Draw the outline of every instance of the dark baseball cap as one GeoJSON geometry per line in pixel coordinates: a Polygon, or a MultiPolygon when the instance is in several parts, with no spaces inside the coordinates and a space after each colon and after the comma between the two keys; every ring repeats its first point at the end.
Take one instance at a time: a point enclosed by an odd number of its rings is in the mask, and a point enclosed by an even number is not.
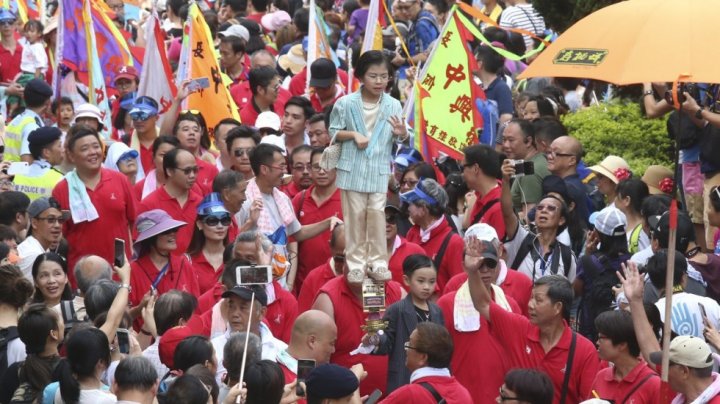
{"type": "MultiPolygon", "coordinates": [[[[695,233],[694,226],[689,216],[686,212],[679,210],[676,235],[676,244],[675,248],[683,253],[687,251],[688,247],[690,241],[695,241],[695,233]]],[[[666,246],[669,242],[670,213],[668,211],[658,216],[652,216],[648,218],[648,223],[653,233],[653,238],[659,240],[661,246],[666,246]]]]}
{"type": "Polygon", "coordinates": [[[311,77],[309,85],[312,87],[317,87],[324,88],[331,87],[337,81],[337,70],[335,65],[331,60],[324,58],[319,58],[312,63],[310,67],[311,77]]]}
{"type": "Polygon", "coordinates": [[[226,291],[222,294],[222,298],[227,298],[231,296],[236,296],[248,301],[252,299],[253,293],[254,293],[256,299],[261,305],[266,307],[268,298],[264,286],[258,285],[236,285],[231,289],[226,291]]]}

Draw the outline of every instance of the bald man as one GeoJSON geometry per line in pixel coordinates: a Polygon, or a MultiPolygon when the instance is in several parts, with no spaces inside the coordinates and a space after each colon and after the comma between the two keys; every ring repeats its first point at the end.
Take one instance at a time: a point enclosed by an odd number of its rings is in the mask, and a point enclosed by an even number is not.
{"type": "Polygon", "coordinates": [[[582,146],[578,140],[570,136],[561,136],[552,142],[546,154],[548,165],[548,169],[550,173],[559,177],[565,181],[568,191],[575,204],[578,216],[587,222],[589,217],[588,197],[586,191],[586,186],[584,185],[577,172],[577,167],[582,157],[583,153],[582,146]]]}
{"type": "Polygon", "coordinates": [[[327,313],[317,310],[308,310],[297,317],[294,323],[288,348],[277,355],[277,361],[280,365],[285,376],[285,384],[292,383],[297,377],[297,360],[302,359],[310,359],[316,361],[316,366],[328,363],[331,356],[335,351],[335,345],[337,338],[337,328],[333,319],[327,313]]]}
{"type": "Polygon", "coordinates": [[[94,255],[87,255],[78,260],[73,269],[78,288],[79,295],[83,296],[89,287],[96,282],[102,279],[111,280],[112,274],[112,269],[109,263],[104,258],[94,255]]]}

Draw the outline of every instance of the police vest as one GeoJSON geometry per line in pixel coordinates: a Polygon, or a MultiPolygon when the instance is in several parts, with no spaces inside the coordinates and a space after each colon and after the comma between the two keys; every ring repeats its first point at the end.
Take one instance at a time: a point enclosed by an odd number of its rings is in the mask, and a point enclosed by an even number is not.
{"type": "Polygon", "coordinates": [[[41,197],[50,197],[55,186],[59,182],[64,178],[63,174],[53,168],[47,168],[43,174],[38,176],[16,175],[14,178],[14,185],[15,191],[23,192],[29,197],[31,201],[35,200],[41,197]]]}
{"type": "Polygon", "coordinates": [[[24,129],[28,124],[35,123],[42,127],[42,122],[38,122],[35,117],[29,114],[24,113],[12,120],[6,128],[5,139],[5,145],[4,160],[14,162],[20,161],[22,140],[23,136],[22,135],[24,129]]]}

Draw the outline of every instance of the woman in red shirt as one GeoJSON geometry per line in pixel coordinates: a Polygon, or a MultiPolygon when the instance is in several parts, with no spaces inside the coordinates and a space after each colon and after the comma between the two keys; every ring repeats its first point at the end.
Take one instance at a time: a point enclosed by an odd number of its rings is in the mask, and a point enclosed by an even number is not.
{"type": "Polygon", "coordinates": [[[139,215],[136,222],[138,236],[133,246],[137,259],[131,263],[131,280],[132,290],[130,294],[130,301],[133,306],[139,306],[143,300],[144,296],[152,289],[159,295],[174,289],[187,292],[197,297],[199,296],[198,284],[192,266],[184,255],[174,255],[170,254],[178,247],[176,241],[178,229],[187,223],[172,219],[166,212],[160,209],[153,209],[139,215]]]}
{"type": "Polygon", "coordinates": [[[228,232],[231,221],[231,216],[229,212],[224,206],[218,193],[211,193],[204,198],[197,210],[198,214],[194,231],[188,250],[188,254],[195,274],[197,278],[199,289],[201,294],[213,288],[218,281],[223,271],[223,253],[228,242],[228,232]]]}

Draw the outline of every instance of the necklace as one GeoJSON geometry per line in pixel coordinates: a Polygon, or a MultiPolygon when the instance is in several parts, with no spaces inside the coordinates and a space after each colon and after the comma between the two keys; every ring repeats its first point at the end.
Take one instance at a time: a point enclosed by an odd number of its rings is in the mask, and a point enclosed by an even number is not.
{"type": "Polygon", "coordinates": [[[376,109],[379,105],[382,98],[382,93],[376,102],[367,102],[363,100],[362,102],[364,111],[365,110],[371,110],[376,109]]]}
{"type": "Polygon", "coordinates": [[[418,318],[419,322],[425,322],[430,321],[430,312],[428,311],[423,310],[415,306],[416,310],[415,311],[418,318]]]}

